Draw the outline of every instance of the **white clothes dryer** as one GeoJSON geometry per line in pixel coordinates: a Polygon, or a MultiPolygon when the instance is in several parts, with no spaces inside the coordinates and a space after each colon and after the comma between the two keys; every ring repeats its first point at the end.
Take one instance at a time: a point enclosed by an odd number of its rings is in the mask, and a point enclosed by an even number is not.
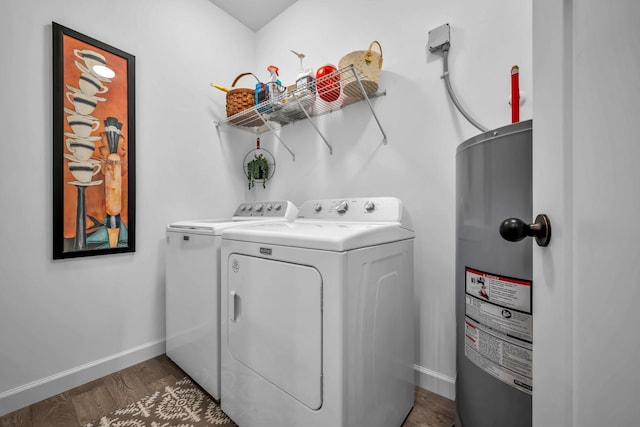
{"type": "Polygon", "coordinates": [[[254,225],[224,230],[222,244],[222,383],[221,408],[241,427],[400,427],[414,403],[413,362],[414,358],[413,229],[400,200],[388,197],[309,201],[301,206],[295,221],[254,225]]]}
{"type": "Polygon", "coordinates": [[[289,201],[245,202],[236,209],[232,217],[221,219],[211,219],[175,222],[168,225],[166,229],[166,258],[165,263],[166,285],[166,354],[215,399],[220,399],[220,258],[221,236],[223,230],[249,224],[279,221],[292,221],[297,213],[297,208],[289,201]]]}

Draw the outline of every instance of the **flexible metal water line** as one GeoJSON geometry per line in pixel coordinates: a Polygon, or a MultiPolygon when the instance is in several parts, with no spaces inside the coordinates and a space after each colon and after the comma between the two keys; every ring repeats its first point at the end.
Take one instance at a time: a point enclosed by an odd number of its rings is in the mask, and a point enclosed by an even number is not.
{"type": "Polygon", "coordinates": [[[464,109],[459,102],[455,94],[451,85],[449,76],[448,57],[449,50],[450,46],[448,42],[442,46],[443,56],[443,73],[442,78],[444,79],[446,88],[451,99],[456,107],[459,111],[470,123],[481,131],[485,132],[489,130],[483,126],[473,119],[464,109]]]}

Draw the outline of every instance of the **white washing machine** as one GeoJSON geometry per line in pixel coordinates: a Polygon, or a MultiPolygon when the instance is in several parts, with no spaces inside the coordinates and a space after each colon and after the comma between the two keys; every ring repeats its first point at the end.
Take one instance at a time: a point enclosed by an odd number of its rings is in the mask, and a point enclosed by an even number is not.
{"type": "Polygon", "coordinates": [[[400,427],[414,403],[413,363],[414,357],[413,229],[400,200],[393,198],[356,199],[309,201],[300,206],[296,221],[255,225],[225,230],[223,235],[221,259],[222,269],[222,408],[240,427],[400,427]]]}
{"type": "Polygon", "coordinates": [[[242,203],[231,217],[224,219],[211,219],[175,222],[166,227],[166,351],[167,355],[214,398],[220,400],[220,251],[222,230],[249,224],[279,221],[291,221],[296,217],[297,209],[290,201],[268,201],[262,202],[242,203]]]}

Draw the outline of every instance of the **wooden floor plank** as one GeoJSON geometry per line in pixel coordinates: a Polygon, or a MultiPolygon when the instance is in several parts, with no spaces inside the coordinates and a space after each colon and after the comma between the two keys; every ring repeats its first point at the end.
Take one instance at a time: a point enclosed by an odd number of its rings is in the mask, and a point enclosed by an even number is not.
{"type": "Polygon", "coordinates": [[[31,418],[32,426],[37,427],[74,427],[79,426],[78,419],[74,406],[66,394],[63,393],[37,403],[31,406],[31,418]]]}
{"type": "Polygon", "coordinates": [[[183,376],[178,378],[172,375],[167,376],[162,378],[147,385],[147,389],[149,390],[149,394],[153,394],[157,391],[164,391],[165,387],[170,386],[174,384],[181,379],[185,377],[183,376]]]}
{"type": "Polygon", "coordinates": [[[0,418],[0,427],[33,427],[31,420],[31,414],[30,407],[26,407],[8,414],[0,418]]]}
{"type": "Polygon", "coordinates": [[[149,391],[141,379],[133,369],[127,369],[115,373],[104,378],[104,382],[118,408],[128,406],[128,405],[137,401],[149,394],[149,391]]]}
{"type": "Polygon", "coordinates": [[[81,393],[73,393],[70,397],[76,412],[78,425],[84,425],[97,419],[121,407],[116,403],[105,385],[99,385],[81,393]]]}
{"type": "Polygon", "coordinates": [[[159,363],[162,364],[167,375],[171,374],[177,378],[182,378],[187,375],[183,370],[179,367],[165,354],[156,358],[159,363]]]}
{"type": "Polygon", "coordinates": [[[416,386],[415,401],[414,407],[402,427],[451,427],[454,422],[455,403],[448,399],[416,386]]]}
{"type": "Polygon", "coordinates": [[[104,386],[104,377],[103,377],[76,387],[65,392],[67,395],[72,396],[78,395],[84,393],[93,389],[100,386],[104,386]]]}
{"type": "Polygon", "coordinates": [[[164,363],[160,358],[157,357],[140,363],[132,367],[132,368],[136,373],[144,384],[149,384],[154,382],[166,376],[167,369],[164,363]]]}
{"type": "Polygon", "coordinates": [[[165,354],[156,358],[156,362],[161,365],[165,376],[157,380],[147,384],[148,391],[151,394],[157,391],[162,391],[167,386],[175,384],[174,383],[188,375],[179,367],[165,354]]]}

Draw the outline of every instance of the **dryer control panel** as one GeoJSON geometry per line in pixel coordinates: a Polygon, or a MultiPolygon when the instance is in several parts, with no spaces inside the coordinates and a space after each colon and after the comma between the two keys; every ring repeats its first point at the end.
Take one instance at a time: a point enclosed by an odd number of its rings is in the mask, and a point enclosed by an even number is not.
{"type": "Polygon", "coordinates": [[[403,207],[402,203],[399,199],[392,197],[370,197],[368,198],[352,198],[336,199],[314,200],[303,203],[300,207],[298,212],[297,219],[307,219],[331,221],[378,222],[402,222],[403,218],[403,207]]]}
{"type": "Polygon", "coordinates": [[[233,214],[234,218],[245,218],[249,217],[253,218],[257,217],[274,218],[281,218],[294,219],[297,210],[291,202],[282,200],[274,200],[272,201],[267,201],[247,202],[240,204],[233,214]]]}

